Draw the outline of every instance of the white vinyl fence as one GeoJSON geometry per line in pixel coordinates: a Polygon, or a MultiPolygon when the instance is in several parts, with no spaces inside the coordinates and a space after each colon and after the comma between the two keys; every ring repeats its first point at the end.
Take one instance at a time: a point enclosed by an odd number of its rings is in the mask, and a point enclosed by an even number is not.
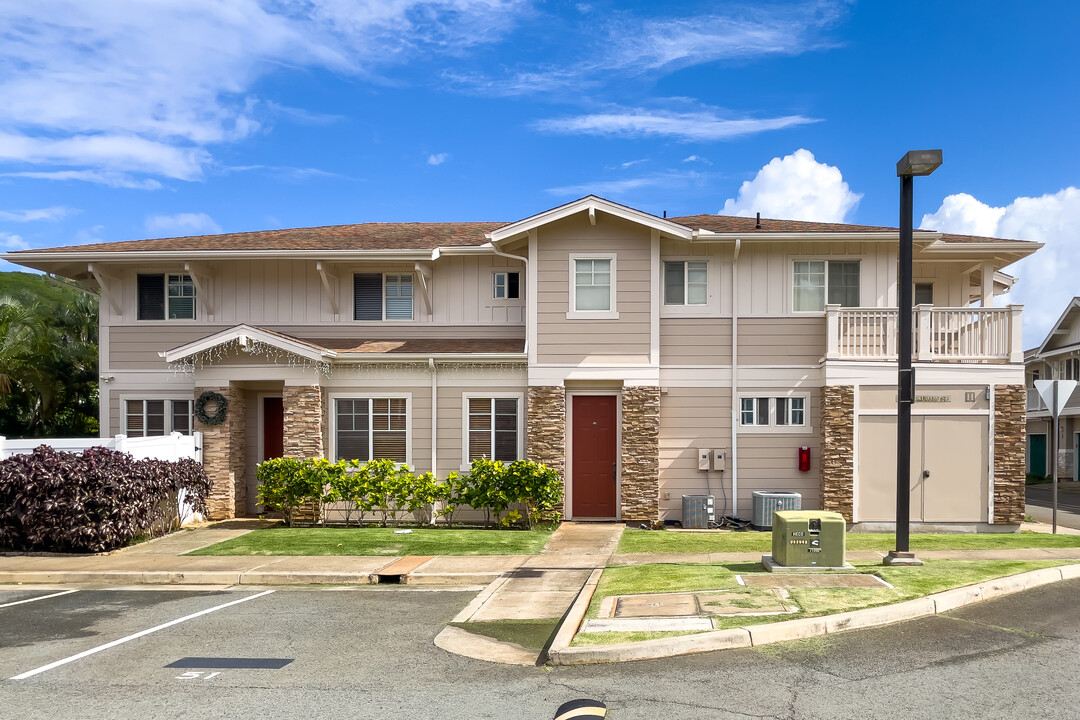
{"type": "MultiPolygon", "coordinates": [[[[122,434],[109,438],[48,438],[13,440],[0,436],[0,460],[19,454],[28,454],[41,445],[47,445],[61,452],[81,452],[92,447],[101,447],[128,453],[136,459],[157,459],[175,462],[184,458],[190,458],[202,464],[202,433],[197,432],[192,435],[172,434],[165,436],[143,437],[129,437],[122,434]]],[[[181,491],[179,501],[181,525],[203,520],[201,514],[194,512],[181,491]]]]}

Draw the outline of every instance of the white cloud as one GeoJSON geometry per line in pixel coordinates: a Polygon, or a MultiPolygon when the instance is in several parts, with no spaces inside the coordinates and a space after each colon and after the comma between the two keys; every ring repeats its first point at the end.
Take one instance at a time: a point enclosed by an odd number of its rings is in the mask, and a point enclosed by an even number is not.
{"type": "Polygon", "coordinates": [[[688,112],[679,112],[626,108],[608,112],[536,121],[533,125],[536,129],[549,133],[634,138],[653,136],[667,136],[686,141],[718,141],[815,122],[818,120],[797,115],[773,118],[755,119],[751,118],[733,119],[721,117],[716,109],[688,112]]]}
{"type": "Polygon", "coordinates": [[[754,179],[743,183],[736,199],[727,199],[720,214],[752,217],[759,212],[766,217],[782,219],[824,222],[844,222],[849,213],[856,207],[862,195],[851,192],[838,167],[816,161],[814,155],[806,149],[800,149],[782,158],[774,158],[758,172],[754,179]]]}
{"type": "Polygon", "coordinates": [[[9,251],[30,249],[30,245],[19,235],[0,231],[0,246],[9,251]]]}
{"type": "Polygon", "coordinates": [[[57,221],[77,211],[65,206],[52,206],[54,207],[11,211],[0,211],[0,220],[19,222],[46,221],[57,221]]]}
{"type": "Polygon", "coordinates": [[[683,163],[695,162],[699,162],[703,163],[707,165],[713,164],[707,159],[694,154],[687,157],[683,159],[683,163]]]}
{"type": "Polygon", "coordinates": [[[151,178],[137,179],[127,174],[109,171],[77,170],[61,170],[59,171],[33,171],[2,173],[0,177],[22,177],[45,180],[90,182],[116,188],[123,188],[156,190],[162,187],[160,182],[151,178]]]}
{"type": "Polygon", "coordinates": [[[1080,293],[1076,281],[1080,274],[1080,189],[1071,186],[1054,193],[1036,197],[1019,197],[1004,207],[990,206],[967,194],[952,195],[945,198],[941,206],[935,213],[924,215],[920,227],[960,234],[971,234],[1043,242],[1046,246],[1033,255],[1006,269],[1008,273],[1018,276],[1020,281],[1007,296],[998,299],[1000,303],[1024,303],[1024,343],[1027,348],[1042,342],[1053,323],[1060,315],[1069,299],[1080,293]]]}
{"type": "Polygon", "coordinates": [[[96,243],[102,241],[101,235],[106,226],[99,224],[87,229],[85,228],[78,230],[75,235],[76,244],[80,245],[96,243]]]}
{"type": "MultiPolygon", "coordinates": [[[[35,178],[99,182],[120,187],[140,186],[130,174],[197,181],[211,161],[210,147],[239,140],[260,131],[262,114],[290,114],[278,105],[268,107],[249,94],[259,79],[282,67],[320,67],[343,73],[370,76],[422,54],[448,54],[501,37],[521,15],[524,0],[410,0],[345,2],[341,0],[229,0],[179,0],[87,2],[80,0],[39,0],[0,5],[0,98],[0,163],[45,167],[35,178]]],[[[293,118],[310,123],[312,116],[293,112],[293,118]]]]}
{"type": "Polygon", "coordinates": [[[155,215],[147,218],[146,225],[148,232],[158,235],[166,234],[173,235],[218,234],[222,232],[222,228],[208,215],[204,213],[180,213],[173,215],[155,215]]]}
{"type": "Polygon", "coordinates": [[[683,172],[667,171],[634,178],[615,180],[603,180],[586,183],[548,188],[545,192],[557,196],[569,196],[578,197],[590,194],[594,194],[602,196],[615,196],[631,191],[648,188],[658,188],[672,189],[702,180],[707,176],[693,171],[683,172]]]}
{"type": "Polygon", "coordinates": [[[434,166],[437,166],[442,164],[448,160],[450,156],[448,153],[439,153],[435,154],[430,154],[427,160],[427,164],[434,166]]]}

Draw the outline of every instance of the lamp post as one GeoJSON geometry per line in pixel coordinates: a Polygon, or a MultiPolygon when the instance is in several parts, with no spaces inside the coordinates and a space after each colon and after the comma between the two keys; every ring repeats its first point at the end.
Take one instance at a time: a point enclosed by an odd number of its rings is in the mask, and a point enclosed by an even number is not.
{"type": "Polygon", "coordinates": [[[897,419],[896,547],[884,560],[885,565],[923,565],[909,549],[911,432],[911,410],[915,397],[915,380],[911,362],[912,355],[913,231],[913,178],[930,174],[942,164],[942,150],[910,150],[897,164],[897,176],[901,178],[900,219],[898,275],[898,313],[899,317],[897,419]]]}

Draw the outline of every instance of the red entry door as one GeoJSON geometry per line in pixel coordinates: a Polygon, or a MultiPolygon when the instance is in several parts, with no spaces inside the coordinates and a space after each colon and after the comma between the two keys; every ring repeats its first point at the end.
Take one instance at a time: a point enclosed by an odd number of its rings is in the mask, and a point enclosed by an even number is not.
{"type": "Polygon", "coordinates": [[[283,399],[279,397],[264,397],[263,402],[263,456],[260,460],[282,457],[283,453],[283,399]]]}
{"type": "Polygon", "coordinates": [[[574,518],[615,518],[617,514],[616,500],[617,480],[616,472],[617,450],[617,398],[613,396],[572,396],[572,510],[574,518]]]}

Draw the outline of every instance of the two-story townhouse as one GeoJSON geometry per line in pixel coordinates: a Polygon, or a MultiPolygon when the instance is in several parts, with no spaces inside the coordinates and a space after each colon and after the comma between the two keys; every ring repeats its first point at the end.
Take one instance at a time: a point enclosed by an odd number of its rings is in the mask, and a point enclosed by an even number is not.
{"type": "MultiPolygon", "coordinates": [[[[664,219],[592,195],[513,223],[370,224],[110,243],[7,253],[12,262],[77,280],[101,294],[101,426],[103,435],[202,431],[206,468],[216,482],[212,513],[219,517],[254,513],[255,464],[271,456],[388,457],[443,476],[479,456],[542,460],[565,474],[567,518],[655,524],[680,519],[682,494],[713,494],[722,513],[748,516],[753,490],[797,490],[806,506],[840,511],[852,522],[873,526],[894,520],[898,231],[894,228],[703,215],[664,219]],[[209,391],[226,399],[225,420],[214,426],[192,417],[193,403],[209,391]],[[726,462],[699,471],[699,448],[722,452],[726,462]]],[[[1013,282],[1001,269],[1041,247],[1038,243],[915,232],[915,351],[918,394],[913,417],[912,521],[976,529],[1015,529],[1023,514],[1024,377],[1019,306],[992,308],[992,300],[1013,282]]]]}
{"type": "MultiPolygon", "coordinates": [[[[1027,473],[1039,476],[1047,476],[1053,473],[1053,422],[1051,413],[1034,386],[1035,380],[1080,380],[1080,297],[1074,297],[1070,301],[1041,344],[1025,352],[1027,397],[1027,473]]],[[[1057,459],[1059,479],[1080,480],[1077,471],[1080,467],[1080,388],[1071,395],[1059,417],[1058,455],[1057,459]]]]}

